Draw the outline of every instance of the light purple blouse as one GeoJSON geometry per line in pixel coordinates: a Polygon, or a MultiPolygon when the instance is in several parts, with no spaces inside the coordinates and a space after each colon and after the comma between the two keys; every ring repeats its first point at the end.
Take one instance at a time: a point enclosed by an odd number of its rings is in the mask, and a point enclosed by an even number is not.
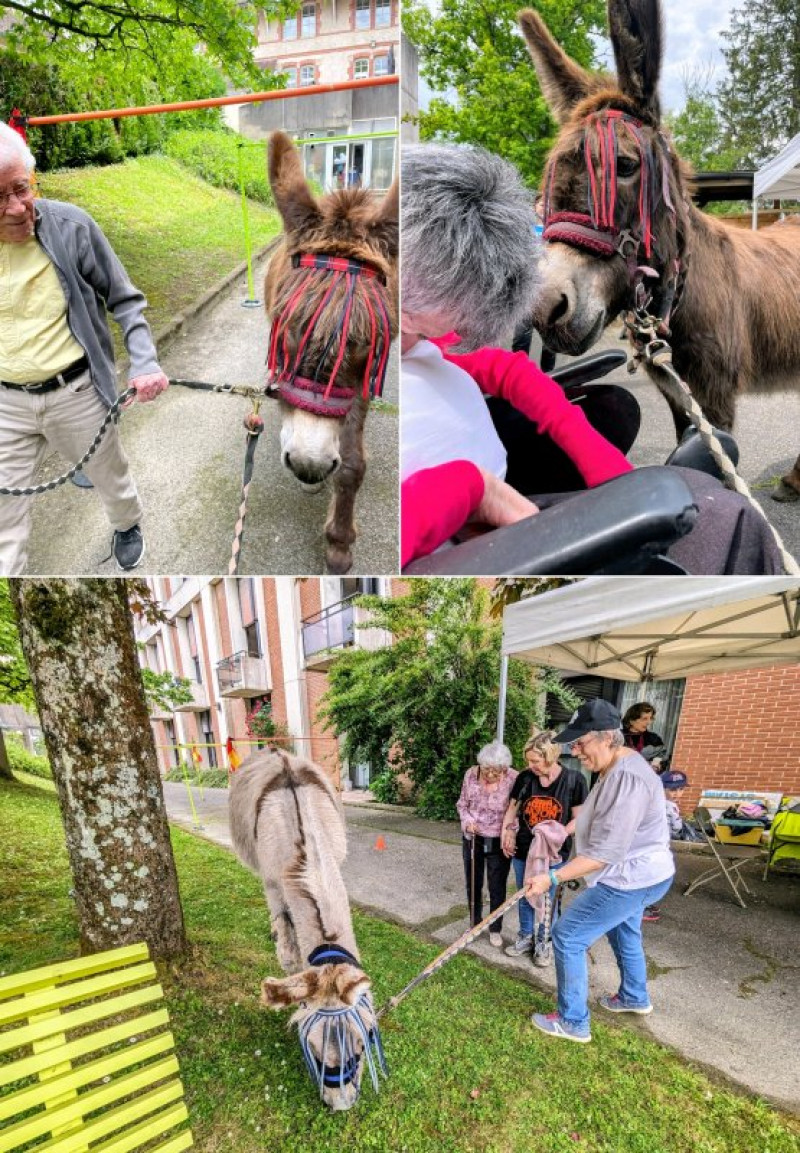
{"type": "Polygon", "coordinates": [[[516,770],[508,768],[503,777],[498,779],[498,788],[494,790],[487,790],[479,779],[477,768],[472,766],[465,775],[460,796],[456,806],[461,820],[462,831],[468,839],[472,836],[465,831],[468,824],[476,824],[479,836],[496,837],[501,835],[503,818],[507,809],[512,788],[518,774],[516,770]]]}

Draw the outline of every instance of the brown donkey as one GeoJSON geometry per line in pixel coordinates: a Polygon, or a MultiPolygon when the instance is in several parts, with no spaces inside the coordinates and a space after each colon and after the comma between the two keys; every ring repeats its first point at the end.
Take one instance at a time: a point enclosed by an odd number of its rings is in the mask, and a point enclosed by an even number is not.
{"type": "Polygon", "coordinates": [[[297,1025],[304,1059],[325,1103],[335,1110],[347,1109],[357,1101],[365,1065],[377,1090],[379,1066],[385,1073],[380,1037],[370,998],[370,980],[361,967],[340,866],[346,855],[345,825],[340,802],[324,773],[310,761],[267,749],[250,757],[231,778],[229,805],[231,837],[237,854],[262,880],[270,914],[277,955],[286,978],[266,978],[262,983],[261,1003],[270,1009],[297,1008],[290,1021],[297,1025]]]}
{"type": "Polygon", "coordinates": [[[363,429],[370,401],[381,394],[391,342],[397,331],[398,183],[381,199],[363,188],[334,191],[317,200],[306,183],[297,151],[287,135],[277,132],[270,138],[268,162],[270,184],[284,225],[284,238],[267,271],[265,287],[266,310],[271,324],[268,361],[273,389],[282,400],[281,457],[307,491],[318,492],[330,476],[334,493],[325,529],[327,571],[345,574],[352,566],[355,497],[365,475],[363,429]]]}
{"type": "MultiPolygon", "coordinates": [[[[714,425],[731,429],[739,391],[779,389],[800,382],[800,227],[781,223],[754,233],[730,227],[694,208],[689,195],[690,172],[662,127],[657,89],[662,57],[661,15],[658,0],[609,0],[608,15],[618,77],[587,73],[563,52],[534,10],[520,12],[520,21],[544,95],[562,128],[543,175],[545,253],[541,268],[542,288],[533,319],[547,348],[571,354],[585,352],[619,313],[641,305],[660,318],[659,331],[669,336],[675,366],[714,425]]],[[[800,458],[773,495],[780,500],[800,500],[800,458]]],[[[671,404],[679,436],[689,421],[671,404]]]]}

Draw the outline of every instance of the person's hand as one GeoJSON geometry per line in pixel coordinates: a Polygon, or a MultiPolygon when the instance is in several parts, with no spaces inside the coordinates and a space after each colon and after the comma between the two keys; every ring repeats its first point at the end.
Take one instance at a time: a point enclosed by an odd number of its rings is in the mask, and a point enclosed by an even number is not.
{"type": "Polygon", "coordinates": [[[465,831],[473,835],[477,834],[477,826],[474,822],[466,825],[465,827],[465,831]]]}
{"type": "Polygon", "coordinates": [[[484,496],[470,520],[498,527],[509,525],[538,513],[538,507],[494,474],[479,466],[484,482],[484,496]]]}
{"type": "Polygon", "coordinates": [[[130,380],[128,387],[135,389],[136,395],[126,402],[124,408],[135,402],[148,402],[157,398],[169,385],[169,380],[163,372],[159,372],[143,375],[130,380]]]}
{"type": "Polygon", "coordinates": [[[551,886],[550,878],[548,873],[543,873],[532,876],[525,884],[525,893],[526,899],[530,900],[546,893],[550,890],[551,886]]]}
{"type": "Polygon", "coordinates": [[[503,854],[509,858],[513,856],[516,844],[516,834],[512,831],[504,831],[502,835],[502,840],[501,845],[503,854]]]}

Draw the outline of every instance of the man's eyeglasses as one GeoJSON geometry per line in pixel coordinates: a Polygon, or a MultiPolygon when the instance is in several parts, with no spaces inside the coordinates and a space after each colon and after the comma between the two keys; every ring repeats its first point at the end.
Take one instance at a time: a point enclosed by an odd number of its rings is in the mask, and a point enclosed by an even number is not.
{"type": "Polygon", "coordinates": [[[13,197],[24,202],[34,197],[36,190],[36,184],[31,181],[18,181],[10,186],[6,191],[0,192],[0,211],[4,211],[13,197]]]}
{"type": "Polygon", "coordinates": [[[596,734],[590,734],[576,741],[571,743],[570,747],[573,754],[578,754],[584,751],[586,744],[595,739],[596,739],[596,734]]]}

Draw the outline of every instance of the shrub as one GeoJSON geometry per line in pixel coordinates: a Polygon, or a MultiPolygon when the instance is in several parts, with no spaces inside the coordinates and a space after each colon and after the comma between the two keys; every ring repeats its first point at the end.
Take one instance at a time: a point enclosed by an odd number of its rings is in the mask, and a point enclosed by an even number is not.
{"type": "Polygon", "coordinates": [[[197,771],[193,768],[184,770],[180,767],[172,767],[163,779],[171,783],[185,783],[187,779],[190,784],[204,787],[227,788],[229,781],[229,775],[227,770],[223,768],[208,768],[197,771]]]}
{"type": "Polygon", "coordinates": [[[369,788],[376,801],[387,804],[396,804],[401,801],[398,777],[388,768],[386,768],[376,775],[370,783],[369,788]]]}
{"type": "Polygon", "coordinates": [[[163,148],[167,155],[183,164],[201,178],[218,187],[239,191],[239,152],[241,156],[245,193],[248,197],[269,205],[274,204],[267,177],[266,156],[266,145],[259,146],[228,130],[212,131],[180,130],[170,135],[163,148]]]}
{"type": "Polygon", "coordinates": [[[21,736],[13,732],[5,732],[5,744],[8,757],[12,770],[23,772],[42,778],[52,779],[52,774],[48,758],[44,756],[40,756],[30,752],[24,747],[21,736]]]}

